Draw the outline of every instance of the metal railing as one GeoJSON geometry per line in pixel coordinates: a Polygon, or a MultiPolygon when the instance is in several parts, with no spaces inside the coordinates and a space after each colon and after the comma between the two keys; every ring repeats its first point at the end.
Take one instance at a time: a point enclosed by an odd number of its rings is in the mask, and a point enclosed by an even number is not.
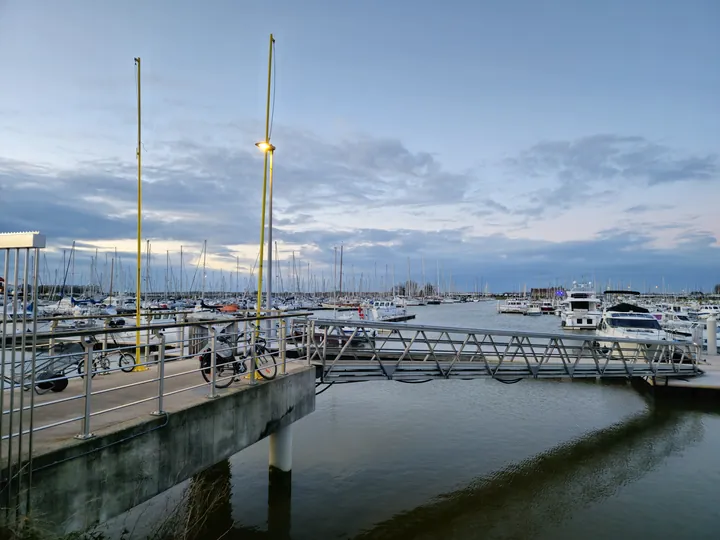
{"type": "Polygon", "coordinates": [[[634,340],[586,334],[560,334],[474,329],[326,319],[311,319],[307,335],[309,361],[320,368],[322,382],[375,380],[382,379],[408,381],[457,378],[466,379],[490,377],[506,382],[527,378],[661,377],[684,377],[701,375],[698,345],[668,341],[634,340]]]}
{"type": "Polygon", "coordinates": [[[205,313],[206,320],[191,321],[192,315],[179,315],[180,321],[163,320],[139,327],[114,324],[120,317],[106,318],[100,325],[71,329],[53,326],[49,332],[34,331],[38,322],[27,315],[24,327],[3,324],[0,405],[0,508],[27,507],[30,499],[20,500],[21,493],[29,493],[33,454],[49,448],[61,439],[88,439],[118,423],[147,415],[166,416],[167,410],[219,397],[232,382],[254,386],[261,380],[285,376],[296,365],[307,366],[305,324],[307,313],[288,313],[268,315],[262,313],[248,317],[205,313]],[[136,329],[141,331],[140,358],[136,358],[136,329]]]}

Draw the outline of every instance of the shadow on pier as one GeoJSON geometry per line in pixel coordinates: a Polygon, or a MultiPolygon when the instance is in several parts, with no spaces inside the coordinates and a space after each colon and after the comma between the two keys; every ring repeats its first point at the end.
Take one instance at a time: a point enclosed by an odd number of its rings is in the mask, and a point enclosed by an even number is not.
{"type": "MultiPolygon", "coordinates": [[[[717,406],[688,406],[680,401],[650,404],[647,412],[556,447],[544,453],[471,482],[467,487],[439,496],[427,504],[398,514],[356,535],[359,540],[379,539],[462,538],[474,537],[471,531],[483,531],[483,536],[499,538],[524,538],[546,529],[548,524],[564,522],[578,509],[611,496],[620,488],[636,481],[655,468],[668,457],[701,440],[704,432],[699,412],[720,414],[717,406]]],[[[230,499],[230,468],[228,462],[222,462],[193,478],[187,503],[199,526],[190,539],[250,539],[259,538],[288,539],[292,537],[290,517],[290,485],[269,488],[267,530],[247,527],[233,520],[230,499]],[[210,492],[228,495],[208,506],[210,492]]]]}

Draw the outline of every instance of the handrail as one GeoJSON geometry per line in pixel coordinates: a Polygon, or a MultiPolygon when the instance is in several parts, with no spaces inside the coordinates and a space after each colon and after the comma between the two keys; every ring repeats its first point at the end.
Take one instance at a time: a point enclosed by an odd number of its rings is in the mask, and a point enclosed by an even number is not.
{"type": "MultiPolygon", "coordinates": [[[[70,329],[70,331],[54,332],[39,332],[35,334],[37,338],[46,338],[81,337],[99,334],[111,334],[151,330],[156,332],[163,329],[179,328],[208,325],[221,324],[229,324],[237,322],[251,322],[301,317],[309,316],[309,312],[294,312],[289,314],[256,317],[256,316],[239,318],[233,317],[221,319],[213,319],[207,320],[166,323],[139,326],[130,325],[118,327],[89,327],[81,329],[70,329]]],[[[5,339],[13,339],[13,335],[8,335],[5,339]]]]}
{"type": "Polygon", "coordinates": [[[325,319],[310,317],[308,319],[321,326],[371,328],[376,329],[388,329],[396,331],[414,331],[437,332],[456,334],[478,334],[508,337],[522,337],[548,339],[557,339],[587,341],[596,341],[626,343],[635,343],[655,345],[672,343],[679,344],[687,344],[680,342],[669,342],[665,340],[637,339],[601,336],[586,334],[536,332],[519,330],[506,330],[479,328],[457,327],[447,327],[401,323],[360,321],[350,320],[325,319]]]}

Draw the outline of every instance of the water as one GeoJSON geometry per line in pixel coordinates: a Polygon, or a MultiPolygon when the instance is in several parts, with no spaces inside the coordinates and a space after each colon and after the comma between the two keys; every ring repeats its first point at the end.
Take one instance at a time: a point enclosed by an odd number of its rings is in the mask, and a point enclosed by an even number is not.
{"type": "MultiPolygon", "coordinates": [[[[452,380],[418,384],[383,382],[336,385],[317,398],[317,411],[294,425],[294,462],[289,526],[282,505],[268,504],[267,441],[262,441],[189,483],[203,496],[191,506],[204,509],[205,523],[196,534],[196,538],[223,538],[364,539],[499,539],[522,538],[552,539],[637,538],[716,538],[720,519],[720,408],[686,400],[658,403],[623,383],[524,381],[510,386],[489,380],[464,381],[452,380]],[[203,498],[218,491],[218,480],[228,486],[228,496],[208,510],[203,498]]],[[[413,308],[418,315],[412,323],[559,332],[559,318],[495,314],[495,304],[462,304],[413,308]]],[[[138,530],[158,523],[158,507],[169,508],[178,500],[187,483],[139,508],[129,517],[143,521],[138,530]]]]}

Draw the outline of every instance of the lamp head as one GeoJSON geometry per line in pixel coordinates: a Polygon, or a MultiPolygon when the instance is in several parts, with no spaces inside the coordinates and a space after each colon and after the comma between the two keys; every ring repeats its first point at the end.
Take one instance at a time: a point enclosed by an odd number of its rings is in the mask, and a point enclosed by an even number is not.
{"type": "Polygon", "coordinates": [[[271,144],[267,141],[261,141],[254,144],[258,147],[258,148],[264,152],[273,151],[275,150],[275,146],[271,144]]]}

